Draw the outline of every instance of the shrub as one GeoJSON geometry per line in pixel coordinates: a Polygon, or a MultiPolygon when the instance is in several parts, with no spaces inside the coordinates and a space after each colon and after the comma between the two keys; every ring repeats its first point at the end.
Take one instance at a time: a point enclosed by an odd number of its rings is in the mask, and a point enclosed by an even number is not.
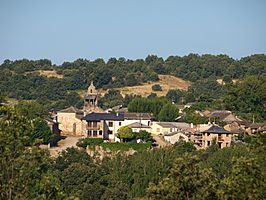
{"type": "Polygon", "coordinates": [[[101,138],[87,138],[79,140],[79,142],[77,144],[78,147],[86,148],[88,146],[95,146],[99,145],[103,143],[103,139],[101,138]]]}
{"type": "Polygon", "coordinates": [[[152,86],[152,90],[155,91],[162,91],[162,89],[160,85],[158,84],[156,84],[152,86]]]}

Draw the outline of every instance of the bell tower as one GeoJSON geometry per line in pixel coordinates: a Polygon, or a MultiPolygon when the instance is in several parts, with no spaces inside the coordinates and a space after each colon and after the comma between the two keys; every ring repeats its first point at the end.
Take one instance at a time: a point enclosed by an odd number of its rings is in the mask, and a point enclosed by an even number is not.
{"type": "Polygon", "coordinates": [[[98,92],[95,87],[93,83],[93,80],[88,88],[86,93],[84,97],[84,111],[87,112],[91,112],[95,111],[98,107],[98,92]]]}

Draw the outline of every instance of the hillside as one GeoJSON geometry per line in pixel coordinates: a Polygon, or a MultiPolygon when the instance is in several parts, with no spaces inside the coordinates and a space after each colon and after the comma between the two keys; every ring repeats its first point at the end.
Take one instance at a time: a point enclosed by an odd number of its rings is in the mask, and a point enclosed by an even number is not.
{"type": "MultiPolygon", "coordinates": [[[[147,96],[151,94],[152,93],[156,93],[158,97],[159,96],[165,96],[170,89],[176,89],[183,90],[187,90],[191,83],[180,78],[175,77],[170,75],[159,75],[159,81],[145,83],[141,85],[137,86],[125,87],[119,88],[115,88],[120,91],[123,96],[124,96],[127,94],[134,94],[143,96],[147,96]],[[161,85],[162,89],[162,91],[154,91],[153,92],[152,87],[154,84],[158,84],[161,85]]],[[[100,92],[102,96],[103,95],[107,92],[107,90],[103,90],[100,92]]]]}

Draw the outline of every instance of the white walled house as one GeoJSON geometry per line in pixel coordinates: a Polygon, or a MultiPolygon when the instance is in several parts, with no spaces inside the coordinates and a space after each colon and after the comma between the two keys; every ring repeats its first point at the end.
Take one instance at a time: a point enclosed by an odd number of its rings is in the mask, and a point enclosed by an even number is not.
{"type": "Polygon", "coordinates": [[[122,127],[122,123],[124,120],[124,118],[123,114],[115,113],[89,113],[82,119],[85,121],[86,127],[84,131],[87,136],[87,137],[98,138],[102,138],[106,140],[116,141],[116,135],[119,128],[122,127]]]}
{"type": "Polygon", "coordinates": [[[124,121],[122,122],[122,126],[126,126],[134,123],[139,123],[150,127],[153,119],[153,115],[150,113],[132,113],[129,112],[125,113],[120,113],[124,115],[124,121]]]}

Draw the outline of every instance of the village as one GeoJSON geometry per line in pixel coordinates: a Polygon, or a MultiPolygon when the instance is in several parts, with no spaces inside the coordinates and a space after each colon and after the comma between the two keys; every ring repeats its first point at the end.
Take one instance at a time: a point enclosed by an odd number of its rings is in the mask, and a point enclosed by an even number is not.
{"type": "MultiPolygon", "coordinates": [[[[205,115],[210,121],[206,124],[197,124],[181,122],[177,121],[173,122],[167,122],[155,121],[152,113],[144,113],[128,112],[127,109],[120,106],[110,109],[104,110],[98,107],[98,92],[92,81],[84,97],[84,104],[83,111],[72,106],[62,110],[52,112],[53,119],[48,122],[54,134],[59,134],[65,137],[58,143],[58,147],[53,147],[49,145],[49,150],[53,156],[69,147],[76,147],[76,143],[83,139],[88,138],[94,139],[96,138],[101,139],[105,142],[115,143],[123,141],[118,135],[120,127],[128,127],[131,132],[138,133],[143,132],[150,134],[153,142],[152,146],[157,148],[172,145],[179,141],[192,142],[197,149],[205,149],[214,143],[218,144],[219,148],[229,147],[234,142],[239,142],[238,137],[242,134],[252,135],[266,132],[266,123],[261,123],[249,122],[241,119],[228,110],[215,110],[205,115]],[[219,126],[214,122],[218,119],[223,122],[224,126],[219,126]]],[[[181,115],[183,110],[193,105],[193,103],[189,103],[178,108],[181,115]]],[[[140,138],[135,141],[138,143],[145,143],[145,140],[140,138]]],[[[204,115],[204,113],[199,114],[204,115]]]]}

